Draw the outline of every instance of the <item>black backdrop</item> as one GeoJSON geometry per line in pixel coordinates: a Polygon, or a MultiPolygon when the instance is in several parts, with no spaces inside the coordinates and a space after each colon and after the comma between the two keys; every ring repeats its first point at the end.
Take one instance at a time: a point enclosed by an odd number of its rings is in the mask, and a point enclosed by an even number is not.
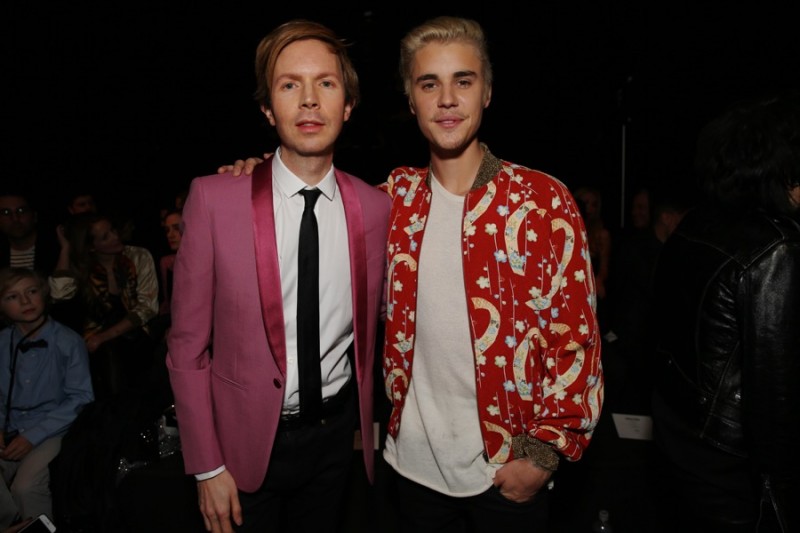
{"type": "Polygon", "coordinates": [[[571,3],[493,1],[471,9],[457,3],[364,1],[326,3],[326,7],[275,7],[266,1],[242,7],[231,2],[204,7],[176,2],[142,3],[122,1],[93,5],[58,2],[4,2],[0,9],[2,86],[0,174],[4,183],[32,186],[41,204],[58,207],[63,194],[73,184],[88,184],[107,205],[131,210],[158,209],[195,176],[212,173],[219,164],[272,149],[276,143],[251,97],[254,86],[252,63],[256,43],[274,26],[292,17],[307,17],[328,24],[352,44],[351,52],[361,77],[363,99],[340,141],[336,164],[376,184],[397,164],[426,164],[426,148],[417,132],[395,77],[398,41],[406,30],[430,16],[445,14],[469,16],[481,22],[488,33],[495,70],[494,100],[486,114],[481,136],[498,156],[551,173],[573,188],[582,184],[598,186],[605,196],[605,215],[611,227],[619,224],[623,145],[627,188],[659,183],[689,188],[694,141],[699,127],[735,100],[799,86],[800,46],[788,11],[763,6],[629,0],[617,2],[571,3]]]}

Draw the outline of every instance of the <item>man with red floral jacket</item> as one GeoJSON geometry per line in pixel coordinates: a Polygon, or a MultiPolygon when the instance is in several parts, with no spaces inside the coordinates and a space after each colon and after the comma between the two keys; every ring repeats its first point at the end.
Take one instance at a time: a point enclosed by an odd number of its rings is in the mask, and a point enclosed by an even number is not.
{"type": "Polygon", "coordinates": [[[573,198],[562,183],[546,174],[498,159],[476,138],[483,112],[491,100],[492,76],[483,32],[475,21],[445,16],[426,22],[411,31],[402,41],[400,68],[412,112],[430,146],[430,168],[396,168],[382,187],[393,197],[388,246],[387,314],[384,365],[385,389],[393,405],[384,457],[397,472],[401,531],[449,531],[469,522],[478,531],[507,527],[535,531],[547,526],[547,485],[561,458],[579,460],[598,421],[603,395],[599,337],[595,313],[595,294],[584,226],[573,198]]]}

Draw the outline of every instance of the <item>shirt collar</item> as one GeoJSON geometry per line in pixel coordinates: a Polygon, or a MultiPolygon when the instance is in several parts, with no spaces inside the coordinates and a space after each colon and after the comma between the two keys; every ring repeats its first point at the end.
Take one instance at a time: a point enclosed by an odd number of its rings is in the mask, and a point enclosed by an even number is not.
{"type": "MultiPolygon", "coordinates": [[[[37,332],[32,337],[26,340],[36,340],[42,338],[49,339],[53,328],[53,320],[47,315],[45,322],[37,332]]],[[[15,324],[11,328],[11,336],[15,343],[17,342],[25,336],[15,324]]]]}
{"type": "MultiPolygon", "coordinates": [[[[484,155],[476,177],[470,189],[472,191],[479,189],[484,186],[496,177],[498,173],[502,170],[502,161],[491,153],[486,144],[480,143],[481,148],[484,150],[484,155]]],[[[426,184],[430,187],[430,182],[432,174],[432,165],[428,164],[429,171],[426,180],[426,184]]]]}
{"type": "MultiPolygon", "coordinates": [[[[272,160],[272,166],[273,182],[282,195],[288,198],[297,195],[300,190],[314,188],[309,186],[302,180],[287,168],[281,159],[281,151],[279,146],[272,160]]],[[[332,164],[330,169],[316,187],[328,200],[333,200],[337,189],[334,168],[332,164]]]]}

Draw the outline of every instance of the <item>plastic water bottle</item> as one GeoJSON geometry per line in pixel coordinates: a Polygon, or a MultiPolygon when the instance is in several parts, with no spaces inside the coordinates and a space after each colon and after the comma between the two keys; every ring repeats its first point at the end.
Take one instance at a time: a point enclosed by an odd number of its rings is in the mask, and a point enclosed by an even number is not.
{"type": "Polygon", "coordinates": [[[598,517],[593,524],[592,529],[592,533],[612,533],[613,531],[609,521],[609,512],[603,509],[598,512],[598,517]]]}

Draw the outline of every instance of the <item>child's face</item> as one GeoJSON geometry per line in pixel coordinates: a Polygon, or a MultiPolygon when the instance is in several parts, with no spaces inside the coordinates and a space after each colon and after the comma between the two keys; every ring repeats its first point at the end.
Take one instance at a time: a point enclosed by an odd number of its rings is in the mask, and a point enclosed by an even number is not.
{"type": "Polygon", "coordinates": [[[37,280],[33,278],[23,278],[8,289],[0,298],[0,307],[6,318],[24,329],[25,325],[34,324],[41,318],[45,310],[45,305],[44,296],[37,280]]]}

